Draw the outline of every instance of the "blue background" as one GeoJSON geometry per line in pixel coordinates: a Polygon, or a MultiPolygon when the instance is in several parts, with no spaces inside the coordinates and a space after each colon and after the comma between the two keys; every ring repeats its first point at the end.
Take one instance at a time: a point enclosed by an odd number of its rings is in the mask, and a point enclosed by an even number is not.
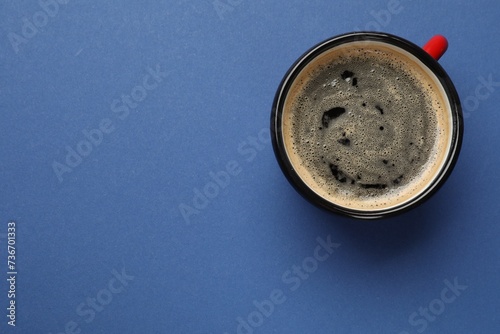
{"type": "Polygon", "coordinates": [[[399,333],[498,333],[500,326],[499,172],[500,78],[499,2],[495,0],[471,1],[430,1],[390,0],[295,1],[277,2],[249,0],[121,1],[62,1],[58,3],[30,1],[2,1],[0,7],[0,286],[0,333],[399,333]],[[327,213],[309,204],[292,189],[279,169],[268,136],[271,103],[279,83],[289,66],[307,49],[330,36],[359,29],[383,30],[422,45],[435,33],[445,34],[451,46],[440,62],[452,78],[464,104],[465,136],[460,159],[448,182],[431,200],[402,216],[375,222],[358,221],[327,213]],[[16,328],[7,325],[7,222],[17,221],[16,328]],[[98,128],[103,119],[109,126],[88,155],[58,178],[53,163],[65,164],[66,154],[86,138],[82,132],[98,128]],[[335,251],[303,279],[290,272],[294,265],[310,264],[319,238],[337,243],[335,251]],[[126,114],[121,95],[139,94],[146,74],[159,68],[163,75],[146,83],[156,86],[126,114]],[[254,303],[269,300],[272,293],[281,293],[281,302],[260,318],[254,303]],[[228,168],[233,172],[223,185],[215,189],[212,175],[228,168]],[[452,302],[444,303],[441,295],[448,285],[461,285],[452,302]],[[254,316],[255,327],[239,328],[239,317],[246,323],[254,316]],[[430,306],[435,310],[427,318],[419,313],[430,306]],[[211,198],[196,198],[198,192],[207,190],[211,198]],[[482,84],[482,79],[497,83],[487,89],[482,84]],[[113,101],[119,104],[123,112],[113,112],[113,101]],[[28,30],[34,19],[41,28],[28,30]],[[97,298],[97,308],[89,307],[92,298],[97,298]],[[43,14],[42,3],[51,16],[43,14]]]}

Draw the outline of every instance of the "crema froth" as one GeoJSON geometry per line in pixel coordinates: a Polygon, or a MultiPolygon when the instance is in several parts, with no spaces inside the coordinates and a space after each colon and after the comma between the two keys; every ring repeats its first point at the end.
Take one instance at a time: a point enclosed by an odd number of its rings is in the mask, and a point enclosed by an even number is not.
{"type": "Polygon", "coordinates": [[[301,71],[291,87],[286,98],[283,114],[283,136],[287,153],[294,168],[306,184],[321,196],[335,204],[357,210],[381,210],[402,204],[422,192],[433,179],[444,163],[451,141],[450,107],[444,98],[445,94],[437,79],[420,64],[416,58],[405,52],[378,42],[352,42],[323,53],[311,62],[301,71]]]}

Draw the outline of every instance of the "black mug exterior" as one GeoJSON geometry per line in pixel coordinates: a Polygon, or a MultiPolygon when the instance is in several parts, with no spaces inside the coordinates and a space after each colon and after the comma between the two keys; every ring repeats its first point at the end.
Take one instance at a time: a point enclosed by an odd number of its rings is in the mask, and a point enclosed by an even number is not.
{"type": "Polygon", "coordinates": [[[385,33],[371,32],[354,32],[333,37],[318,44],[302,55],[290,68],[281,82],[274,100],[271,116],[271,132],[273,147],[278,162],[284,174],[295,189],[310,202],[326,210],[356,218],[367,219],[375,219],[390,216],[404,212],[422,203],[433,195],[444,183],[451,173],[457,161],[461,147],[463,135],[463,114],[458,94],[451,80],[439,63],[420,47],[400,37],[385,33]],[[297,76],[305,66],[325,51],[343,44],[357,41],[373,41],[387,43],[409,52],[418,59],[433,72],[441,84],[445,92],[451,108],[452,122],[452,131],[451,146],[444,165],[427,188],[411,200],[394,207],[383,210],[364,211],[351,209],[337,205],[325,199],[312,190],[302,179],[295,170],[286,152],[282,131],[282,120],[284,104],[289,90],[297,76]]]}

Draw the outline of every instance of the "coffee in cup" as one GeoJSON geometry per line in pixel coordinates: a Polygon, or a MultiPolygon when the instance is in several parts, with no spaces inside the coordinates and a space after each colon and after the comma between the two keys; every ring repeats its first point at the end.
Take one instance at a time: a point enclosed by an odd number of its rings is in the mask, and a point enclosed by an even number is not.
{"type": "Polygon", "coordinates": [[[463,130],[459,100],[453,85],[437,62],[419,47],[392,35],[373,33],[354,33],[337,37],[320,44],[301,57],[284,79],[276,96],[272,119],[273,143],[278,160],[285,174],[302,195],[316,204],[334,211],[361,218],[378,218],[405,210],[424,200],[438,188],[449,174],[457,158],[463,130]]]}

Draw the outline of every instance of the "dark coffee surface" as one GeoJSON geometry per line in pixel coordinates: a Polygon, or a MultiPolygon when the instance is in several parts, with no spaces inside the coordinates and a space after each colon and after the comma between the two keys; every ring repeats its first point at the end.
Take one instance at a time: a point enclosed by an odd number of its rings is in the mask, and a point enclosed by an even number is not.
{"type": "Polygon", "coordinates": [[[305,76],[298,78],[302,82],[291,96],[288,120],[291,149],[296,156],[301,169],[305,170],[316,191],[336,198],[336,202],[349,202],[357,207],[370,208],[393,205],[401,198],[418,190],[428,179],[423,174],[438,162],[439,150],[446,146],[439,143],[444,133],[437,116],[443,112],[439,96],[432,84],[426,81],[426,76],[418,72],[416,66],[390,50],[382,48],[359,47],[343,50],[329,60],[323,60],[305,76]]]}

